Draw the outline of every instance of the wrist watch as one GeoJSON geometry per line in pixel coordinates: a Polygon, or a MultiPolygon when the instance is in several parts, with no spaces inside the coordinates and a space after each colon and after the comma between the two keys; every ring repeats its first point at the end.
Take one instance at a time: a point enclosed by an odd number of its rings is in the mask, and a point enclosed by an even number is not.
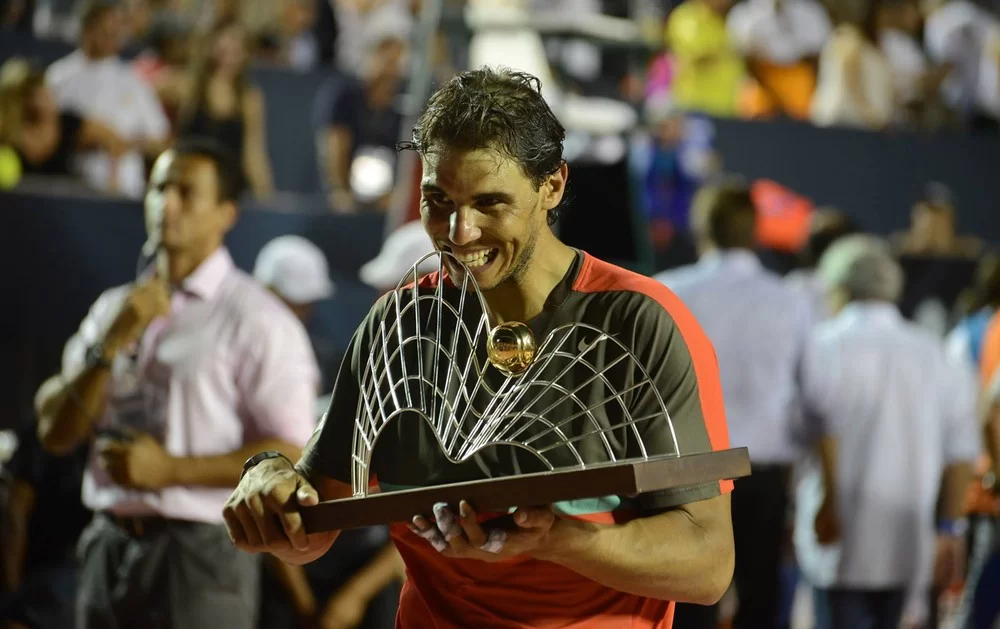
{"type": "Polygon", "coordinates": [[[85,359],[85,364],[88,369],[99,368],[106,369],[110,369],[113,361],[105,356],[105,348],[103,343],[99,342],[87,348],[85,359]]]}
{"type": "Polygon", "coordinates": [[[294,469],[294,463],[285,455],[277,451],[265,451],[249,457],[244,465],[241,473],[240,480],[244,477],[249,470],[265,460],[276,458],[280,458],[286,460],[294,469]]]}

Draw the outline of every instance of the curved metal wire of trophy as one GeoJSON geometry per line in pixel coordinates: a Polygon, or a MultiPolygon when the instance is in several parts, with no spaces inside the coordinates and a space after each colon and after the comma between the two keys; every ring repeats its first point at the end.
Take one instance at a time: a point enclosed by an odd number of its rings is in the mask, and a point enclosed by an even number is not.
{"type": "MultiPolygon", "coordinates": [[[[378,523],[379,514],[406,519],[453,494],[469,498],[469,482],[368,496],[372,455],[381,434],[404,415],[418,415],[428,424],[444,456],[454,464],[476,459],[484,449],[499,445],[514,446],[539,464],[542,472],[511,478],[494,478],[473,484],[509,485],[507,489],[520,496],[541,491],[535,498],[563,500],[619,493],[626,494],[742,476],[750,471],[745,449],[685,456],[681,453],[671,417],[653,380],[627,346],[601,329],[577,322],[553,327],[539,345],[528,325],[514,321],[493,325],[489,309],[472,272],[448,252],[436,252],[422,257],[399,282],[380,318],[369,331],[370,348],[360,375],[360,394],[352,447],[352,481],[354,498],[328,503],[330,518],[306,518],[307,528],[317,530],[378,523]],[[422,284],[418,271],[426,260],[436,258],[439,278],[445,278],[445,256],[461,273],[430,285],[422,284]],[[541,483],[540,476],[575,472],[584,475],[570,483],[541,483]],[[365,512],[357,502],[384,502],[396,500],[400,507],[365,512]],[[634,416],[631,402],[641,396],[646,414],[634,416]],[[642,479],[635,464],[663,462],[656,470],[648,466],[642,479]],[[656,448],[649,448],[643,435],[658,434],[656,448]],[[333,513],[334,504],[340,503],[340,517],[333,513]]],[[[497,502],[475,508],[507,508],[497,502]]]]}

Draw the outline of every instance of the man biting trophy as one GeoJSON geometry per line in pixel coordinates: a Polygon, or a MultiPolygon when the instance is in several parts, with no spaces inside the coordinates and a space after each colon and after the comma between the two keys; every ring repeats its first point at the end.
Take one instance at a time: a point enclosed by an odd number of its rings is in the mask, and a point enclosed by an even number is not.
{"type": "Polygon", "coordinates": [[[457,75],[432,96],[407,143],[423,160],[421,219],[440,257],[440,270],[383,296],[357,329],[339,373],[329,409],[297,464],[274,451],[249,458],[241,482],[225,506],[224,517],[235,545],[249,552],[269,552],[289,563],[307,564],[325,553],[339,533],[319,523],[320,503],[370,505],[369,516],[393,499],[449,488],[449,496],[392,525],[392,537],[408,570],[397,619],[398,627],[671,627],[674,601],[714,604],[728,588],[734,567],[730,512],[731,470],[716,467],[683,481],[654,480],[657,490],[599,494],[560,481],[566,469],[601,474],[625,462],[720,455],[729,448],[718,369],[711,344],[684,305],[659,282],[608,264],[560,242],[552,231],[566,187],[569,168],[562,158],[564,130],[541,96],[538,79],[523,73],[485,68],[457,75]],[[489,495],[488,488],[520,477],[531,481],[507,496],[489,495]],[[560,496],[540,506],[532,487],[549,487],[560,496]]]}

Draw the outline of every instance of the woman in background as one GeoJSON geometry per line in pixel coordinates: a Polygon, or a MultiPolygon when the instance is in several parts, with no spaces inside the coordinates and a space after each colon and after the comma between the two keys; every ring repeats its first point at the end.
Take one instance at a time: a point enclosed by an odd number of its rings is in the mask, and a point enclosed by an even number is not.
{"type": "Polygon", "coordinates": [[[14,149],[20,159],[22,171],[26,174],[69,175],[73,173],[72,158],[80,150],[101,149],[116,157],[125,153],[129,147],[112,129],[99,121],[83,118],[74,113],[59,111],[53,95],[46,86],[43,72],[34,68],[25,59],[13,58],[0,67],[0,146],[8,146],[14,149]]]}
{"type": "Polygon", "coordinates": [[[892,123],[898,109],[891,65],[878,44],[876,17],[881,11],[881,5],[888,0],[872,0],[862,20],[845,19],[836,28],[820,54],[818,81],[812,104],[811,121],[818,126],[845,126],[873,130],[882,130],[892,123]]]}
{"type": "Polygon", "coordinates": [[[249,57],[246,33],[236,21],[226,21],[216,25],[207,36],[192,73],[164,94],[166,100],[179,104],[180,113],[176,135],[180,138],[192,136],[210,137],[228,148],[240,158],[247,184],[257,198],[268,197],[273,191],[272,174],[266,146],[264,99],[261,90],[250,82],[247,69],[249,57]]]}

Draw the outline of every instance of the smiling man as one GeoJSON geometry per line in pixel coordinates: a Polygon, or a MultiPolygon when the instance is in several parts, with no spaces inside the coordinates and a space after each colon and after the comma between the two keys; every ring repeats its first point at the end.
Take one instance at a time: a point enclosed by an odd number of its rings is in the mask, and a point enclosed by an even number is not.
{"type": "MultiPolygon", "coordinates": [[[[602,262],[559,241],[551,229],[564,194],[569,169],[561,157],[564,131],[540,95],[538,79],[521,73],[483,69],[459,74],[433,95],[415,128],[410,146],[423,158],[421,221],[437,249],[456,255],[473,274],[496,321],[522,321],[541,339],[559,325],[582,322],[606,331],[628,346],[652,380],[655,393],[625,395],[632,418],[661,414],[660,397],[670,412],[678,447],[684,455],[729,447],[714,350],[691,315],[670,291],[657,282],[602,262]]],[[[400,601],[397,627],[672,627],[673,601],[714,604],[728,588],[734,565],[728,482],[711,483],[630,497],[612,496],[516,510],[511,527],[501,528],[492,520],[500,514],[476,514],[472,504],[436,505],[433,511],[392,527],[392,538],[405,562],[408,576],[400,601]]],[[[249,459],[244,477],[223,512],[235,544],[247,551],[272,553],[289,563],[305,563],[324,555],[338,533],[305,534],[298,508],[351,495],[351,448],[362,374],[384,311],[393,303],[390,296],[379,301],[357,331],[340,372],[329,410],[298,465],[272,452],[249,459]]],[[[396,421],[381,433],[371,466],[382,491],[500,477],[540,469],[534,456],[519,448],[486,448],[464,463],[451,464],[427,423],[396,421]]],[[[642,432],[642,441],[650,455],[675,451],[669,423],[661,420],[642,432]]],[[[583,420],[565,430],[595,464],[607,455],[583,420]]],[[[421,279],[421,287],[459,286],[465,270],[449,263],[443,278],[436,273],[421,279]]],[[[593,419],[608,428],[623,420],[621,410],[596,404],[593,419]]],[[[638,445],[620,432],[612,447],[617,458],[636,456],[638,445]]],[[[606,375],[620,392],[634,384],[629,370],[609,370],[606,375]]],[[[587,388],[582,369],[559,383],[587,388]]],[[[436,340],[447,347],[457,330],[442,330],[436,340]]],[[[594,361],[608,365],[612,355],[595,352],[594,361]]]]}

